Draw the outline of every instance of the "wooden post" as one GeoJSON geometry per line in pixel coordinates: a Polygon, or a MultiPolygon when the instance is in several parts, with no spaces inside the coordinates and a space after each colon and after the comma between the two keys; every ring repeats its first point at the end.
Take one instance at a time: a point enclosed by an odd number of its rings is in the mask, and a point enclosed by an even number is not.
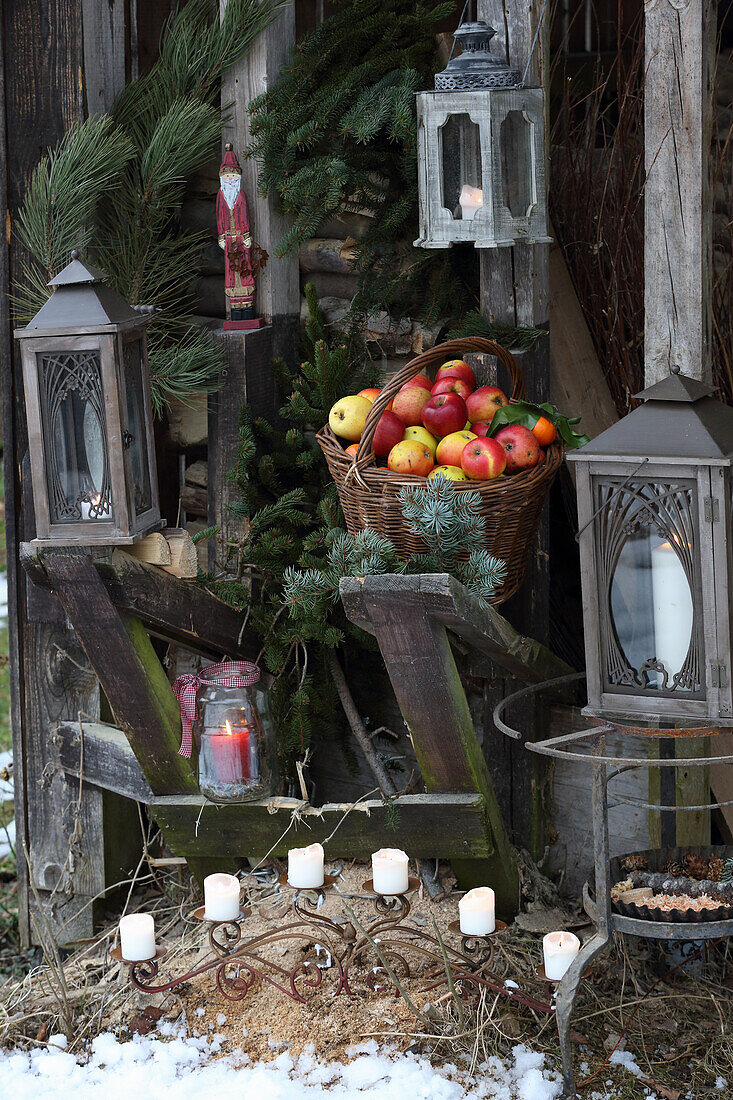
{"type": "Polygon", "coordinates": [[[126,83],[126,10],[129,0],[106,0],[105,4],[96,0],[82,0],[82,14],[84,57],[84,82],[88,116],[99,115],[109,112],[116,96],[126,83]]]}
{"type": "Polygon", "coordinates": [[[645,382],[647,386],[667,376],[671,365],[678,364],[684,373],[711,381],[711,325],[712,213],[710,181],[710,147],[712,131],[712,86],[716,47],[716,3],[712,0],[647,0],[645,7],[645,46],[646,68],[644,87],[645,157],[646,173],[645,194],[645,382]]]}
{"type": "MultiPolygon", "coordinates": [[[[516,688],[498,673],[487,687],[485,712],[486,728],[484,748],[499,792],[504,816],[514,841],[528,848],[536,858],[542,853],[545,840],[547,766],[537,757],[505,739],[493,726],[491,715],[496,701],[516,688]]],[[[480,299],[482,312],[492,320],[549,329],[549,246],[518,243],[514,247],[482,250],[480,258],[480,299]]],[[[531,53],[543,6],[543,0],[477,0],[477,17],[488,21],[497,32],[491,48],[504,53],[509,64],[523,72],[531,53]]],[[[548,525],[546,512],[541,521],[522,591],[503,608],[513,625],[546,643],[549,629],[549,586],[548,525]]],[[[518,357],[527,380],[528,397],[535,402],[549,399],[550,377],[549,338],[541,338],[532,349],[518,357]]],[[[527,77],[529,85],[547,87],[549,75],[549,20],[545,12],[527,77]]],[[[540,735],[540,710],[533,701],[528,701],[522,725],[540,735]]]]}
{"type": "Polygon", "coordinates": [[[209,541],[209,569],[216,572],[226,569],[236,571],[236,558],[227,566],[227,544],[241,536],[247,521],[230,515],[229,506],[235,495],[227,476],[236,467],[241,410],[245,404],[255,416],[263,416],[272,422],[277,419],[279,403],[272,367],[274,326],[267,326],[259,330],[235,331],[214,330],[214,336],[221,341],[226,365],[222,385],[209,399],[208,462],[208,487],[209,523],[220,528],[220,533],[209,541]]]}
{"type": "MultiPolygon", "coordinates": [[[[645,44],[646,72],[644,88],[645,155],[645,324],[644,343],[646,387],[667,376],[671,366],[678,365],[685,374],[710,382],[712,378],[711,344],[712,238],[711,149],[717,6],[713,0],[647,0],[645,7],[645,44]]],[[[664,801],[676,800],[678,804],[699,805],[709,800],[710,768],[679,769],[664,801]]],[[[710,815],[707,811],[661,815],[676,818],[676,840],[681,845],[710,843],[710,815]]],[[[666,786],[657,773],[650,772],[650,801],[666,786]]],[[[660,814],[650,811],[650,833],[658,834],[660,814]]],[[[691,755],[688,745],[675,745],[677,755],[691,755]]],[[[697,747],[702,754],[706,746],[703,739],[697,747]]]]}
{"type": "MultiPolygon", "coordinates": [[[[222,81],[222,105],[225,117],[223,141],[231,141],[242,165],[242,183],[250,209],[253,241],[269,253],[269,261],[264,271],[256,278],[255,309],[273,325],[273,355],[293,362],[296,354],[300,308],[298,254],[294,252],[282,258],[275,258],[275,248],[287,228],[287,221],[278,213],[274,196],[261,196],[257,184],[258,164],[245,156],[250,139],[249,118],[249,103],[276,81],[295,41],[295,0],[287,0],[280,7],[276,20],[259,35],[248,55],[225,72],[222,81]]],[[[220,11],[224,11],[229,0],[220,0],[220,11]]]]}

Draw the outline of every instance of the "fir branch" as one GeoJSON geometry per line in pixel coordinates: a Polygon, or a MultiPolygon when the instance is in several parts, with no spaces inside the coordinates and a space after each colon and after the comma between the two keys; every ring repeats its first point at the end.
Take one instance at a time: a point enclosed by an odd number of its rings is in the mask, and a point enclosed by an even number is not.
{"type": "Polygon", "coordinates": [[[464,315],[448,332],[446,340],[477,336],[491,340],[509,349],[528,350],[533,347],[537,340],[548,335],[547,329],[528,326],[515,327],[501,322],[491,322],[480,311],[473,311],[464,315]]]}

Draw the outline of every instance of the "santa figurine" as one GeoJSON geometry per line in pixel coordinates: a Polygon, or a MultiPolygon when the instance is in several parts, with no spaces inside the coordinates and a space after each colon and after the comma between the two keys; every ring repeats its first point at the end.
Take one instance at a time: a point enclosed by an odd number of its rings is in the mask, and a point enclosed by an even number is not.
{"type": "Polygon", "coordinates": [[[217,196],[216,207],[218,242],[225,254],[225,274],[226,320],[223,327],[228,330],[260,328],[264,323],[263,319],[254,317],[254,296],[255,276],[264,264],[265,253],[253,246],[246,197],[241,186],[241,168],[231,143],[227,142],[220,170],[220,189],[217,196]]]}

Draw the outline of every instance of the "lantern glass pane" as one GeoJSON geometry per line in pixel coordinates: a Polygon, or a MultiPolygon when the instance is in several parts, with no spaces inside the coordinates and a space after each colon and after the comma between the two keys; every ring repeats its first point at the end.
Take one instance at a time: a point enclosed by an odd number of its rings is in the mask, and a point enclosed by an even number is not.
{"type": "Polygon", "coordinates": [[[124,354],[124,370],[127,418],[127,430],[124,437],[124,444],[133,491],[133,503],[136,516],[148,511],[152,505],[150,474],[148,467],[148,454],[143,379],[142,343],[139,339],[125,345],[124,354]]]}
{"type": "Polygon", "coordinates": [[[535,200],[534,187],[533,140],[533,124],[521,110],[513,110],[508,112],[501,125],[500,132],[501,166],[503,203],[514,217],[528,217],[535,200]]]}
{"type": "Polygon", "coordinates": [[[595,482],[597,555],[604,691],[669,697],[700,698],[704,695],[702,639],[695,486],[694,481],[682,479],[674,482],[624,482],[624,478],[598,478],[595,482]]]}
{"type": "Polygon", "coordinates": [[[106,427],[100,356],[98,350],[73,352],[39,353],[37,359],[50,516],[52,523],[111,520],[112,512],[106,427]]]}
{"type": "Polygon", "coordinates": [[[441,128],[442,204],[455,220],[472,220],[476,212],[483,204],[483,186],[481,164],[480,132],[478,126],[472,121],[467,113],[449,115],[446,122],[441,128]]]}

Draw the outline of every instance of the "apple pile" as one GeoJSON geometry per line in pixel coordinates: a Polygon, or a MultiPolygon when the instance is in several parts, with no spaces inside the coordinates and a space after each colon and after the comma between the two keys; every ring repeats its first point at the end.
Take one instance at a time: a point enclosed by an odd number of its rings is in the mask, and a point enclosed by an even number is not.
{"type": "MultiPolygon", "coordinates": [[[[556,429],[549,418],[542,416],[531,430],[519,424],[508,424],[491,436],[492,420],[496,411],[509,403],[503,391],[495,386],[476,387],[475,375],[469,364],[462,360],[450,360],[439,367],[434,384],[425,374],[419,374],[403,385],[379,419],[372,441],[372,449],[377,459],[386,459],[386,465],[392,472],[433,478],[440,476],[456,481],[487,480],[533,468],[544,459],[544,448],[556,439],[556,429]]],[[[329,414],[329,425],[336,436],[347,442],[346,453],[355,454],[372,404],[381,391],[375,387],[338,400],[329,414]]]]}

